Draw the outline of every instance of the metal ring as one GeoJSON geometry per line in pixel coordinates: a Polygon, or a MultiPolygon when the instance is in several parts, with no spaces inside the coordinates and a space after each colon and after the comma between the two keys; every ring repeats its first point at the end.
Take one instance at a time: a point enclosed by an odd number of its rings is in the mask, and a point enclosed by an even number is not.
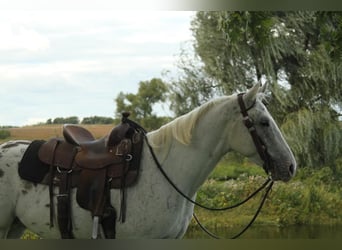
{"type": "Polygon", "coordinates": [[[125,156],[125,160],[128,162],[132,160],[133,158],[134,157],[130,154],[128,154],[125,156]]]}
{"type": "Polygon", "coordinates": [[[58,165],[57,168],[58,173],[63,174],[61,173],[65,173],[69,174],[73,172],[73,170],[71,169],[67,171],[62,171],[58,165]]]}

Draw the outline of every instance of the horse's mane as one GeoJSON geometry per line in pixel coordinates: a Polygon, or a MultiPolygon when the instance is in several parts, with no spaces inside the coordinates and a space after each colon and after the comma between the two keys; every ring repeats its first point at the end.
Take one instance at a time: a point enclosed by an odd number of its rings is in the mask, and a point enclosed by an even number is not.
{"type": "Polygon", "coordinates": [[[148,134],[149,140],[153,147],[159,147],[162,145],[168,144],[174,138],[179,142],[185,145],[189,145],[191,141],[193,128],[195,127],[200,117],[205,114],[214,106],[223,102],[230,97],[225,96],[211,100],[188,113],[179,117],[155,131],[148,134]]]}

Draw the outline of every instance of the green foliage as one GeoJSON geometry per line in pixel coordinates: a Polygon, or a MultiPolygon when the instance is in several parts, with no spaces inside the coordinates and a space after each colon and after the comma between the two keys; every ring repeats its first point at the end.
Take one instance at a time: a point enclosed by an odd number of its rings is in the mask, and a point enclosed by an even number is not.
{"type": "MultiPolygon", "coordinates": [[[[341,197],[342,193],[342,179],[339,177],[342,176],[342,158],[338,165],[339,171],[335,172],[329,167],[324,167],[318,170],[313,168],[301,168],[294,180],[288,183],[276,182],[265,205],[256,222],[260,224],[272,224],[280,226],[318,224],[338,224],[342,222],[342,213],[341,209],[342,203],[341,197]]],[[[209,206],[222,207],[235,204],[245,198],[260,186],[265,180],[264,174],[252,173],[246,169],[255,167],[249,165],[229,164],[222,162],[217,167],[211,177],[204,184],[200,189],[197,195],[197,201],[209,206]],[[234,174],[239,171],[231,169],[240,168],[246,171],[238,176],[234,174]],[[230,169],[230,178],[226,178],[227,172],[223,169],[230,169]]],[[[200,217],[202,222],[211,229],[230,226],[239,226],[246,225],[260,203],[260,198],[254,198],[246,204],[236,209],[218,213],[196,208],[196,214],[200,217]]]]}
{"type": "Polygon", "coordinates": [[[165,102],[167,97],[168,89],[168,85],[158,78],[154,78],[149,81],[143,81],[139,83],[139,88],[137,94],[127,93],[120,92],[115,100],[116,104],[116,117],[121,117],[121,112],[125,111],[129,111],[131,114],[130,119],[131,119],[141,124],[145,129],[150,130],[158,128],[167,121],[170,119],[166,117],[157,117],[153,112],[153,105],[161,102],[165,102]]]}
{"type": "Polygon", "coordinates": [[[52,120],[51,118],[47,120],[46,124],[79,124],[80,121],[78,117],[76,116],[72,116],[70,117],[65,117],[67,118],[59,117],[58,117],[52,120]]]}
{"type": "Polygon", "coordinates": [[[268,108],[275,119],[282,127],[285,135],[298,160],[299,166],[311,166],[317,168],[327,165],[334,169],[335,165],[334,160],[341,156],[341,127],[338,123],[342,108],[342,90],[341,86],[342,78],[342,48],[341,44],[342,38],[342,12],[324,12],[306,11],[284,12],[231,12],[223,11],[198,12],[192,23],[192,29],[195,40],[193,44],[195,54],[194,58],[185,57],[179,67],[184,73],[178,81],[174,81],[171,90],[176,114],[181,114],[188,107],[197,106],[213,96],[223,94],[229,94],[239,91],[243,91],[250,87],[257,81],[266,81],[269,85],[270,94],[268,100],[268,108]]]}
{"type": "Polygon", "coordinates": [[[294,224],[324,224],[341,223],[342,215],[340,208],[342,204],[342,200],[340,198],[342,194],[341,184],[341,179],[336,177],[330,167],[325,167],[319,170],[314,170],[311,168],[307,168],[301,169],[296,181],[291,183],[290,185],[284,184],[279,184],[275,187],[274,192],[276,194],[272,204],[278,210],[274,211],[278,213],[277,218],[278,223],[283,225],[294,224]]]}
{"type": "Polygon", "coordinates": [[[5,139],[11,136],[11,134],[9,130],[0,129],[0,139],[5,139]]]}
{"type": "Polygon", "coordinates": [[[243,159],[240,161],[235,160],[231,161],[232,157],[231,156],[227,158],[226,158],[221,161],[210,175],[209,178],[212,179],[220,181],[228,180],[233,179],[237,179],[242,177],[257,176],[265,176],[265,173],[263,169],[259,166],[257,166],[251,163],[246,159],[243,159]]]}
{"type": "Polygon", "coordinates": [[[87,117],[83,118],[82,122],[80,123],[85,124],[112,124],[114,123],[114,119],[110,117],[94,116],[90,117],[87,117]]]}
{"type": "Polygon", "coordinates": [[[342,156],[341,146],[342,144],[342,129],[340,124],[338,121],[334,121],[331,117],[331,111],[327,107],[323,107],[317,112],[311,111],[307,109],[302,109],[297,112],[288,115],[285,121],[281,127],[291,147],[295,154],[298,163],[302,166],[319,167],[328,165],[335,169],[335,162],[338,157],[342,156]]]}
{"type": "Polygon", "coordinates": [[[216,83],[215,79],[209,76],[201,66],[200,58],[189,55],[190,48],[183,48],[181,55],[178,62],[178,68],[182,70],[178,72],[179,78],[171,80],[170,89],[170,94],[169,98],[171,101],[170,109],[178,116],[185,114],[196,108],[205,102],[212,98],[216,90],[216,83]]]}
{"type": "Polygon", "coordinates": [[[42,239],[37,235],[28,230],[26,230],[20,239],[27,240],[35,240],[42,239]]]}

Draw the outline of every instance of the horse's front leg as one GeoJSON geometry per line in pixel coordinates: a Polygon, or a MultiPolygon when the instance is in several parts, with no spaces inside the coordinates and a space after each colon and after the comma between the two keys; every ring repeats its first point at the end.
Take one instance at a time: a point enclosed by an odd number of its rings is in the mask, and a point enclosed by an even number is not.
{"type": "Polygon", "coordinates": [[[8,232],[9,232],[14,219],[13,216],[9,215],[5,213],[1,213],[0,224],[0,239],[6,239],[8,236],[8,232]]]}

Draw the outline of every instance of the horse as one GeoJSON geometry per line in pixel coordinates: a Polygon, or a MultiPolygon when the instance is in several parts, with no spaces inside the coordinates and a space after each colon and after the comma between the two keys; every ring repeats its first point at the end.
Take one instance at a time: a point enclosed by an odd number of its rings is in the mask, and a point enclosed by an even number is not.
{"type": "MultiPolygon", "coordinates": [[[[198,190],[208,177],[222,157],[229,151],[237,151],[260,166],[265,165],[265,160],[260,153],[249,131],[254,129],[262,143],[262,147],[267,150],[267,171],[272,181],[280,181],[287,182],[296,174],[296,162],[294,156],[275,122],[262,101],[265,95],[265,85],[256,84],[242,95],[234,94],[213,99],[154,131],[147,133],[143,148],[139,178],[137,184],[127,189],[127,194],[126,222],[116,224],[116,238],[183,238],[193,214],[194,205],[180,195],[166,179],[158,169],[156,165],[156,159],[167,175],[185,195],[194,199],[198,190]],[[246,127],[246,112],[253,127],[246,127]],[[241,112],[241,104],[246,107],[245,112],[241,112]],[[152,158],[151,148],[157,159],[152,158]]],[[[50,227],[49,189],[47,185],[35,184],[21,179],[18,174],[18,165],[30,142],[21,140],[5,142],[0,147],[0,238],[18,238],[26,228],[44,238],[60,238],[58,227],[50,227]]],[[[72,221],[74,237],[82,239],[90,238],[92,227],[92,220],[90,212],[80,207],[77,203],[75,197],[75,190],[72,190],[71,198],[72,221]]],[[[120,202],[120,190],[112,189],[110,195],[112,205],[117,209],[120,202]]]]}

